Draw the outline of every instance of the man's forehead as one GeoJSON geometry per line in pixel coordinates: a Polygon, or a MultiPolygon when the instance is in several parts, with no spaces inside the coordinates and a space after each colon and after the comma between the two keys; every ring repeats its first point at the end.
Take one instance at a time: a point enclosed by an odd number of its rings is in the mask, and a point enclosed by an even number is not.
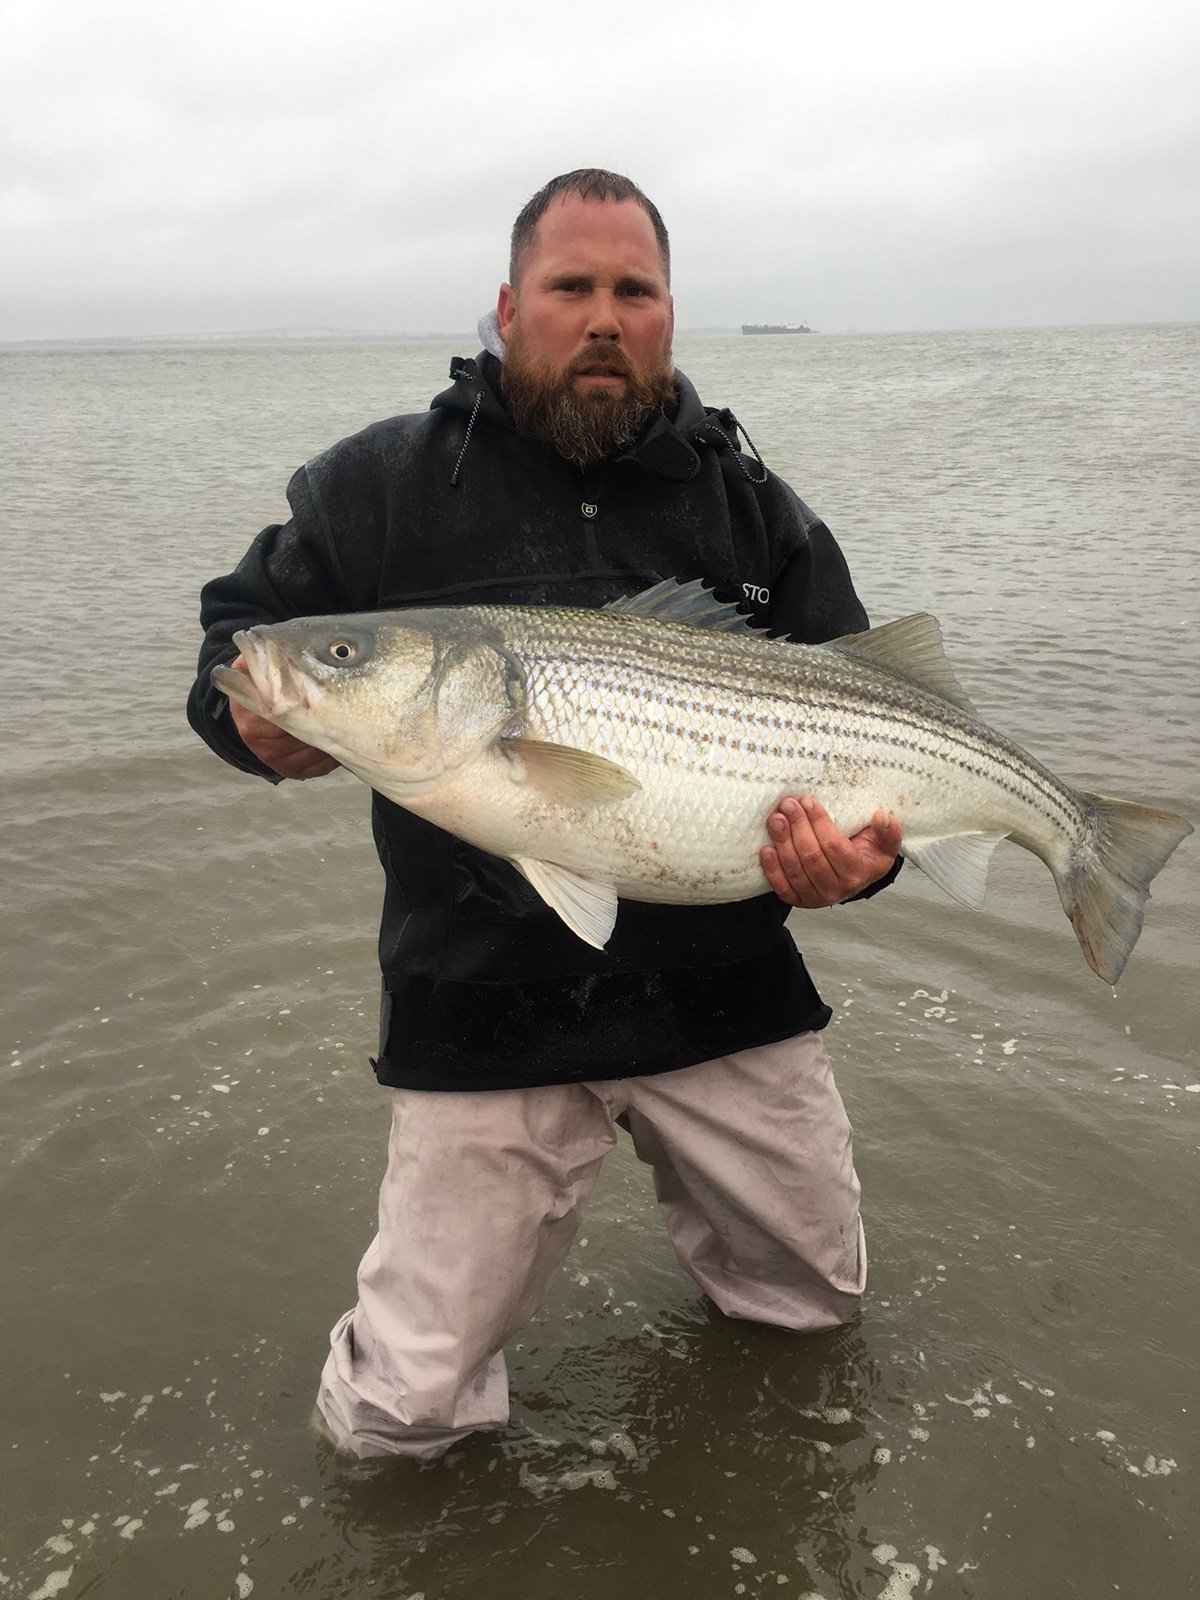
{"type": "Polygon", "coordinates": [[[627,257],[630,268],[665,275],[657,237],[649,215],[636,200],[596,199],[570,194],[555,199],[539,219],[535,231],[529,257],[536,256],[543,265],[551,258],[568,258],[590,252],[627,257]]]}

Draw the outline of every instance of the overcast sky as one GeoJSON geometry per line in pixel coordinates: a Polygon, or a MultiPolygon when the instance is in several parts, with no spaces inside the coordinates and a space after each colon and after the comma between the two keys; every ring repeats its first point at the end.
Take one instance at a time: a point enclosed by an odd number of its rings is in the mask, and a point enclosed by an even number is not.
{"type": "Polygon", "coordinates": [[[0,339],[265,329],[304,325],[419,332],[469,330],[505,275],[508,232],[517,209],[550,176],[586,163],[624,170],[655,198],[671,230],[680,328],[803,318],[819,329],[889,329],[1200,319],[1200,9],[1195,0],[1014,0],[806,5],[773,0],[569,4],[464,0],[211,0],[181,9],[158,0],[0,0],[0,339]]]}

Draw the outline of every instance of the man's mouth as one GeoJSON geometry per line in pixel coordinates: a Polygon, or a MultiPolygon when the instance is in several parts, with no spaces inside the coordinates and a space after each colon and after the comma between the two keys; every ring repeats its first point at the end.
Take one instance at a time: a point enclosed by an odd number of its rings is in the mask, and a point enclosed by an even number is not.
{"type": "Polygon", "coordinates": [[[577,357],[571,368],[571,376],[600,380],[626,380],[631,376],[628,360],[619,349],[593,349],[588,355],[577,357]]]}

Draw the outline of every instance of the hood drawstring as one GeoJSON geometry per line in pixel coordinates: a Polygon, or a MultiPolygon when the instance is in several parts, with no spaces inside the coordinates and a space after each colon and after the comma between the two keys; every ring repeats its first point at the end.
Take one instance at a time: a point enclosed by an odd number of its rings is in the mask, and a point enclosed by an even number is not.
{"type": "MultiPolygon", "coordinates": [[[[484,396],[482,388],[477,391],[472,409],[470,413],[461,449],[449,480],[450,486],[457,487],[460,473],[469,444],[476,419],[483,402],[484,396]]],[[[463,371],[457,375],[473,383],[477,381],[474,377],[463,371]]]]}
{"type": "Polygon", "coordinates": [[[693,436],[696,443],[708,442],[703,439],[704,433],[715,433],[723,440],[730,450],[743,475],[752,483],[761,484],[767,482],[768,470],[747,431],[737,420],[730,411],[726,410],[716,414],[708,414],[703,429],[693,436]],[[731,437],[727,429],[741,431],[761,471],[761,476],[756,476],[750,472],[737,448],[735,437],[731,437]]]}

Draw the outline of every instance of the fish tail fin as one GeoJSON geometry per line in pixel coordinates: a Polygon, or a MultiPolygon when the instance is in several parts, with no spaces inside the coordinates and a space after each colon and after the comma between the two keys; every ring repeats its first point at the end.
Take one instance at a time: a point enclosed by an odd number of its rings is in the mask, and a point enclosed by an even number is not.
{"type": "Polygon", "coordinates": [[[1080,795],[1093,824],[1072,853],[1065,871],[1053,871],[1060,897],[1089,965],[1105,981],[1115,986],[1140,935],[1150,883],[1180,842],[1193,831],[1192,825],[1173,813],[1084,791],[1080,795]]]}

